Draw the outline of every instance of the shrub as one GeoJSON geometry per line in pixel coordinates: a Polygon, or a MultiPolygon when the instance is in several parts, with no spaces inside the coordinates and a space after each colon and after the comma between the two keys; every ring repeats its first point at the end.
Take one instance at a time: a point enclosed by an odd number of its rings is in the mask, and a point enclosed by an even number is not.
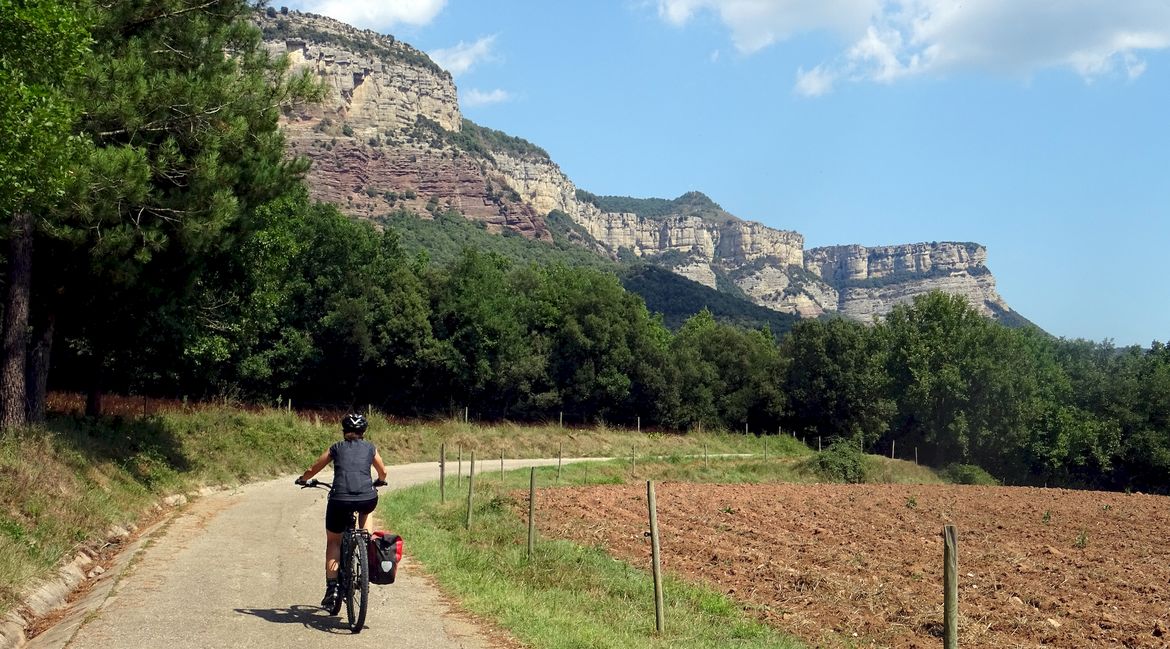
{"type": "Polygon", "coordinates": [[[955,484],[996,486],[1001,484],[995,477],[979,466],[970,464],[950,464],[939,472],[944,479],[955,484]]]}
{"type": "Polygon", "coordinates": [[[342,128],[342,132],[344,136],[351,137],[354,135],[354,130],[350,125],[346,124],[342,128]]]}
{"type": "Polygon", "coordinates": [[[817,453],[812,460],[813,467],[817,474],[827,480],[850,483],[864,483],[864,456],[859,445],[849,440],[840,439],[835,441],[827,448],[817,453]]]}

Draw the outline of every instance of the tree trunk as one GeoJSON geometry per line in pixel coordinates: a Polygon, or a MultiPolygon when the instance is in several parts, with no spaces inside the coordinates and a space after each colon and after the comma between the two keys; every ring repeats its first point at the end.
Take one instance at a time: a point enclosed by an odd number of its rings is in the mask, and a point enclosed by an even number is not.
{"type": "Polygon", "coordinates": [[[26,376],[28,399],[28,419],[30,423],[39,423],[45,420],[47,382],[49,371],[56,317],[55,311],[51,308],[33,325],[32,347],[30,351],[26,376]]]}
{"type": "Polygon", "coordinates": [[[30,213],[21,211],[12,215],[9,252],[8,283],[3,322],[3,348],[0,357],[0,429],[9,429],[27,424],[25,371],[27,347],[29,304],[31,283],[32,245],[32,217],[30,213]]]}

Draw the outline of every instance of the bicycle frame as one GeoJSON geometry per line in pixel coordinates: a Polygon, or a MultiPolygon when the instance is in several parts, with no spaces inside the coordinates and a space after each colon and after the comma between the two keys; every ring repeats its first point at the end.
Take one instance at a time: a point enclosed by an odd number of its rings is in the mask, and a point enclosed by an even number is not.
{"type": "MultiPolygon", "coordinates": [[[[368,605],[369,584],[368,563],[368,547],[370,536],[368,531],[359,526],[360,516],[353,512],[349,525],[342,533],[339,562],[338,585],[338,598],[331,610],[327,611],[332,615],[338,614],[343,603],[346,607],[348,624],[352,633],[358,634],[364,626],[368,605]]],[[[303,484],[301,488],[332,487],[330,483],[322,482],[314,479],[303,484]]]]}

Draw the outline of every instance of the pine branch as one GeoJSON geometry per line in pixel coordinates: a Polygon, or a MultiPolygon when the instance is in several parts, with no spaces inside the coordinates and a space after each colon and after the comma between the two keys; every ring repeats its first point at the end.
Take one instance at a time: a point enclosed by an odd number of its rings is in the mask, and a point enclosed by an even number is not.
{"type": "Polygon", "coordinates": [[[146,17],[128,24],[125,30],[128,33],[134,33],[140,28],[154,22],[176,17],[194,11],[199,11],[220,3],[223,0],[210,0],[200,5],[189,7],[172,12],[146,17]]]}

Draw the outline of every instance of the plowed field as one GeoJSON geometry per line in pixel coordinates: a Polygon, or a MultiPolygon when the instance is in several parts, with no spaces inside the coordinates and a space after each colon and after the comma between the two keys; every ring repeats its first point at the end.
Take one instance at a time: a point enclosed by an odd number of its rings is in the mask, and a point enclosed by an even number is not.
{"type": "MultiPolygon", "coordinates": [[[[1170,498],[1149,495],[1004,487],[872,485],[707,485],[667,483],[656,485],[664,569],[671,574],[705,581],[747,605],[768,623],[805,639],[813,646],[939,647],[942,630],[942,526],[954,523],[959,532],[960,647],[1170,647],[1170,498]]],[[[613,555],[650,567],[645,485],[549,489],[538,494],[541,534],[606,547],[613,555]]]]}

